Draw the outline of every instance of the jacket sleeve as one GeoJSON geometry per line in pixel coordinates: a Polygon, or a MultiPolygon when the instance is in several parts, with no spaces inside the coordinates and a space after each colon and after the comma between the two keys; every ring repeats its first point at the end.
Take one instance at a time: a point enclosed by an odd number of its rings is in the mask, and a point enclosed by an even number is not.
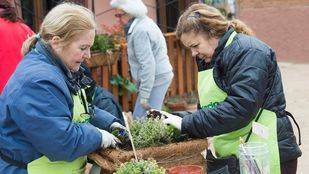
{"type": "Polygon", "coordinates": [[[134,51],[135,55],[138,60],[140,65],[140,69],[138,71],[138,77],[140,81],[139,92],[140,97],[146,99],[150,98],[149,97],[154,84],[155,76],[155,60],[152,49],[151,44],[150,38],[149,37],[147,31],[143,31],[141,30],[134,35],[133,42],[134,46],[134,51]]]}
{"type": "Polygon", "coordinates": [[[94,151],[100,147],[102,136],[100,132],[95,127],[88,123],[82,124],[72,122],[71,114],[67,100],[60,86],[54,81],[53,82],[46,80],[31,80],[31,83],[26,83],[14,98],[14,101],[11,106],[12,117],[19,128],[31,144],[41,153],[46,156],[52,161],[71,161],[81,156],[86,155],[94,151]]]}
{"type": "Polygon", "coordinates": [[[94,105],[100,109],[101,109],[108,112],[120,120],[121,124],[124,124],[124,121],[121,108],[119,104],[114,98],[114,97],[110,92],[103,88],[98,86],[96,86],[94,95],[92,103],[94,105]]]}
{"type": "Polygon", "coordinates": [[[231,59],[227,69],[228,76],[226,82],[228,96],[224,101],[219,103],[216,107],[211,109],[207,108],[201,109],[194,113],[183,118],[182,125],[182,132],[188,133],[192,136],[199,137],[209,137],[226,133],[245,127],[249,122],[253,120],[259,109],[262,106],[265,93],[268,82],[269,69],[267,68],[270,64],[270,60],[268,60],[267,55],[261,51],[257,50],[251,50],[244,54],[231,59]],[[230,63],[234,61],[235,63],[230,63]]]}
{"type": "Polygon", "coordinates": [[[112,123],[117,122],[121,123],[121,121],[110,113],[95,106],[94,109],[94,115],[91,119],[90,123],[96,127],[100,129],[107,130],[107,131],[111,131],[110,127],[112,123]]]}

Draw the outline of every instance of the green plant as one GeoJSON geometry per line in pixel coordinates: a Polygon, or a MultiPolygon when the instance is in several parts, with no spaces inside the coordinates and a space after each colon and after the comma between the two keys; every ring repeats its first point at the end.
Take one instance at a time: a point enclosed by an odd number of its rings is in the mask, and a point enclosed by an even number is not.
{"type": "Polygon", "coordinates": [[[184,135],[180,133],[181,132],[177,129],[169,125],[164,124],[160,119],[157,119],[150,118],[146,119],[134,120],[131,125],[130,128],[134,142],[135,148],[153,147],[180,141],[185,140],[184,135]]]}
{"type": "Polygon", "coordinates": [[[167,126],[164,124],[158,119],[142,119],[138,120],[134,120],[131,126],[130,127],[132,135],[136,148],[150,147],[164,145],[162,144],[167,144],[171,142],[171,139],[168,134],[167,126]]]}
{"type": "Polygon", "coordinates": [[[106,34],[99,34],[95,36],[95,38],[93,46],[91,47],[91,51],[99,51],[104,53],[108,53],[110,51],[114,51],[115,49],[114,39],[113,36],[106,34]]]}
{"type": "Polygon", "coordinates": [[[114,76],[113,76],[111,80],[110,81],[111,84],[115,86],[119,86],[120,90],[119,92],[119,96],[123,96],[124,92],[124,89],[131,93],[133,93],[137,92],[137,89],[135,84],[133,83],[128,79],[122,77],[118,74],[114,76]]]}
{"type": "Polygon", "coordinates": [[[115,174],[164,174],[166,173],[165,169],[157,165],[156,161],[154,160],[144,160],[140,159],[142,160],[132,160],[123,164],[118,168],[117,169],[115,174]]]}
{"type": "MultiPolygon", "coordinates": [[[[134,144],[137,149],[141,148],[150,147],[154,147],[175,142],[178,142],[186,140],[189,138],[187,134],[181,134],[181,132],[176,128],[170,125],[167,125],[162,122],[163,121],[158,118],[146,118],[148,119],[143,119],[133,120],[133,121],[130,126],[130,129],[132,136],[134,144]]],[[[118,130],[115,130],[111,133],[121,140],[122,144],[121,147],[129,147],[126,145],[130,145],[130,141],[127,133],[122,132],[118,130]]]]}

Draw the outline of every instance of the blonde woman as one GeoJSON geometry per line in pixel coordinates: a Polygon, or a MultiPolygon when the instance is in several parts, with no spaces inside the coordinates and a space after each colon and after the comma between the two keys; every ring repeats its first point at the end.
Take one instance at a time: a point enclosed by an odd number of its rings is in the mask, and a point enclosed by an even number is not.
{"type": "MultiPolygon", "coordinates": [[[[165,123],[173,125],[183,132],[196,137],[213,137],[213,143],[216,155],[221,158],[227,158],[238,154],[239,138],[241,137],[250,142],[262,141],[266,143],[269,151],[270,163],[270,170],[272,174],[283,173],[287,173],[291,174],[296,173],[297,163],[297,158],[302,155],[295,138],[291,124],[288,118],[289,113],[285,111],[286,104],[282,85],[282,81],[279,68],[277,64],[274,51],[267,45],[252,35],[252,32],[245,24],[238,20],[228,21],[216,8],[201,4],[195,4],[188,8],[181,16],[178,22],[176,31],[176,35],[187,48],[191,49],[192,57],[199,59],[198,88],[199,97],[201,108],[196,112],[182,118],[168,114],[168,118],[164,120],[165,123]],[[257,130],[258,128],[267,133],[262,135],[257,130]]],[[[208,160],[208,173],[215,173],[221,171],[220,173],[238,173],[237,169],[237,165],[233,166],[222,163],[212,163],[213,159],[208,160]]]]}
{"type": "Polygon", "coordinates": [[[3,93],[0,98],[0,174],[80,174],[84,173],[86,162],[86,155],[98,149],[113,146],[117,143],[118,139],[107,131],[114,127],[122,127],[115,117],[104,111],[89,105],[86,99],[85,90],[91,82],[84,74],[80,65],[86,58],[90,58],[90,48],[93,44],[96,26],[92,12],[81,6],[69,3],[63,3],[52,9],[45,18],[38,34],[25,41],[23,48],[24,57],[4,89],[3,93]]]}
{"type": "Polygon", "coordinates": [[[161,109],[165,95],[172,80],[173,76],[172,68],[167,53],[166,41],[161,31],[154,21],[147,16],[147,8],[141,0],[112,0],[110,4],[113,7],[122,10],[123,13],[130,18],[130,19],[125,28],[128,48],[128,60],[130,67],[130,71],[133,78],[137,82],[138,94],[133,114],[134,118],[141,118],[145,117],[146,111],[151,108],[157,109],[161,109]]]}

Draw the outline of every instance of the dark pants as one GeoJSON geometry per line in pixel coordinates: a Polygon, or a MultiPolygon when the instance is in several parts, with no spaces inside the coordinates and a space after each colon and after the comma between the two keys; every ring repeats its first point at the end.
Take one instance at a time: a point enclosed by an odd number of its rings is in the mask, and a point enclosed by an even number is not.
{"type": "Polygon", "coordinates": [[[280,164],[281,168],[281,174],[296,174],[297,168],[297,159],[292,160],[288,161],[287,161],[280,164]]]}

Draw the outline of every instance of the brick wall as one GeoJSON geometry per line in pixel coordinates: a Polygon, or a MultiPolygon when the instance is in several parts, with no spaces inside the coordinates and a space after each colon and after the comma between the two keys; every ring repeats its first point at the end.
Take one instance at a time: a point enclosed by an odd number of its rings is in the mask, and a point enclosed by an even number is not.
{"type": "Polygon", "coordinates": [[[238,18],[248,24],[255,32],[258,38],[259,38],[268,44],[276,51],[278,60],[288,61],[295,62],[309,62],[309,0],[240,0],[238,8],[238,18]]]}

